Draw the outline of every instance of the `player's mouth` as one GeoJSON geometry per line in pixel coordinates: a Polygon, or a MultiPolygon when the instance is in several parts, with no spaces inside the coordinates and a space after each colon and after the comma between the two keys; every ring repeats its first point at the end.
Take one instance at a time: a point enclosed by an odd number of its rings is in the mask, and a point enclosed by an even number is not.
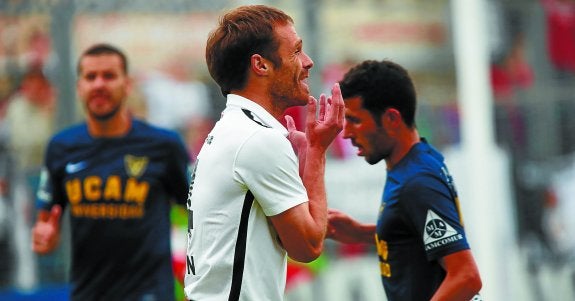
{"type": "Polygon", "coordinates": [[[364,156],[365,150],[365,149],[358,144],[353,141],[352,140],[352,144],[356,149],[356,155],[359,156],[364,156]]]}
{"type": "Polygon", "coordinates": [[[309,74],[305,74],[302,76],[300,81],[307,90],[310,91],[309,86],[308,80],[309,76],[309,74]]]}
{"type": "Polygon", "coordinates": [[[93,93],[95,94],[91,94],[89,98],[90,102],[92,102],[96,104],[101,104],[106,103],[109,101],[110,97],[105,93],[93,93]]]}

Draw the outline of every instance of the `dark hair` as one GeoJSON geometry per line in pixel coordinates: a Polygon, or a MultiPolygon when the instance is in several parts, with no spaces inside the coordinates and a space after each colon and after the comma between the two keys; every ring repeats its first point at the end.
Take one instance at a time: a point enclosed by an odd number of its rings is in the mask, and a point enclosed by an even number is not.
{"type": "Polygon", "coordinates": [[[246,82],[246,74],[250,65],[251,56],[256,53],[269,60],[276,66],[281,65],[281,60],[277,53],[279,43],[275,37],[274,26],[293,23],[292,18],[279,9],[263,5],[248,5],[239,7],[224,14],[219,20],[218,27],[209,34],[206,47],[206,61],[210,74],[219,86],[224,96],[234,89],[242,89],[246,82]]]}
{"type": "Polygon", "coordinates": [[[96,44],[90,47],[82,53],[81,57],[78,61],[77,69],[77,73],[80,74],[81,70],[81,61],[83,57],[90,56],[96,56],[106,54],[111,54],[118,55],[121,60],[124,73],[128,75],[128,61],[126,55],[118,48],[109,44],[102,43],[96,44]]]}
{"type": "Polygon", "coordinates": [[[393,62],[386,60],[381,61],[367,60],[350,69],[344,76],[340,83],[343,99],[359,96],[362,100],[362,106],[371,113],[378,124],[380,124],[380,120],[379,116],[389,108],[394,108],[399,111],[406,125],[410,127],[415,127],[416,92],[413,83],[407,71],[401,66],[393,62]]]}

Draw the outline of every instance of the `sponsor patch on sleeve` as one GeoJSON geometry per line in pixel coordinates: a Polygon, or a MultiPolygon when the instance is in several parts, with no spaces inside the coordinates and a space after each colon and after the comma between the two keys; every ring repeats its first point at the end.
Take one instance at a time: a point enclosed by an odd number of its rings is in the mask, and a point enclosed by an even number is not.
{"type": "Polygon", "coordinates": [[[447,223],[438,215],[430,209],[427,213],[424,231],[423,235],[423,239],[425,246],[426,251],[432,250],[437,248],[463,239],[463,235],[458,232],[452,227],[447,223]]]}

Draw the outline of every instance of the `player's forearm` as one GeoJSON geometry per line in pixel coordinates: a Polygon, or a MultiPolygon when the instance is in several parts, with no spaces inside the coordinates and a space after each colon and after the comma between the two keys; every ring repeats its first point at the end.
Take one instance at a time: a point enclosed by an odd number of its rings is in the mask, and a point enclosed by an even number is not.
{"type": "Polygon", "coordinates": [[[376,225],[374,224],[360,224],[358,228],[358,234],[357,232],[358,242],[360,243],[371,244],[375,244],[375,239],[376,225]]]}
{"type": "Polygon", "coordinates": [[[309,212],[313,221],[311,226],[313,235],[312,241],[314,242],[313,245],[322,246],[324,241],[327,227],[327,199],[324,179],[325,171],[325,165],[326,159],[324,150],[316,148],[308,148],[305,156],[306,156],[302,179],[308,194],[309,204],[309,212]]]}
{"type": "Polygon", "coordinates": [[[448,300],[470,300],[477,294],[478,294],[482,286],[482,281],[470,250],[464,250],[447,256],[439,260],[440,264],[447,272],[446,277],[434,295],[431,301],[448,300]]]}
{"type": "Polygon", "coordinates": [[[345,238],[348,239],[347,243],[373,244],[376,242],[375,237],[375,224],[368,224],[356,223],[353,227],[353,231],[349,233],[345,238]]]}
{"type": "Polygon", "coordinates": [[[302,179],[303,179],[306,167],[305,169],[305,167],[307,155],[307,148],[304,150],[298,150],[298,154],[297,154],[299,165],[299,174],[302,179]]]}

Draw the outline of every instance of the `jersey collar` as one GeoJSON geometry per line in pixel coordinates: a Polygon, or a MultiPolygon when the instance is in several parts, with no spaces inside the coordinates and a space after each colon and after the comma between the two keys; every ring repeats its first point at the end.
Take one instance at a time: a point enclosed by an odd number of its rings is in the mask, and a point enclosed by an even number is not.
{"type": "Polygon", "coordinates": [[[234,94],[228,94],[226,106],[229,107],[237,107],[248,110],[252,112],[255,118],[262,123],[270,127],[280,131],[283,135],[287,137],[288,133],[287,129],[276,119],[267,111],[262,107],[258,104],[244,97],[234,94]]]}

